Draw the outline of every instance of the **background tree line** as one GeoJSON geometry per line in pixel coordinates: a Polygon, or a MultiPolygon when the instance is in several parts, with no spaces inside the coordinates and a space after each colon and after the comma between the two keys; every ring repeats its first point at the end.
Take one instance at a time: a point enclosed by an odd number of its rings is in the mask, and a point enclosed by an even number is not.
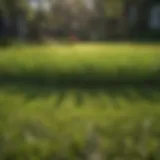
{"type": "MultiPolygon", "coordinates": [[[[51,38],[51,39],[65,37],[69,36],[71,34],[76,34],[80,39],[85,40],[105,40],[108,38],[113,38],[115,39],[119,37],[122,39],[127,37],[129,33],[128,18],[126,13],[127,11],[127,5],[133,0],[43,0],[37,0],[35,7],[33,7],[32,2],[28,0],[0,0],[0,17],[1,37],[17,38],[21,40],[43,40],[51,38]]],[[[141,1],[134,1],[138,4],[141,1]]],[[[146,6],[140,5],[144,8],[146,6]]],[[[141,22],[141,19],[138,21],[141,22]]]]}

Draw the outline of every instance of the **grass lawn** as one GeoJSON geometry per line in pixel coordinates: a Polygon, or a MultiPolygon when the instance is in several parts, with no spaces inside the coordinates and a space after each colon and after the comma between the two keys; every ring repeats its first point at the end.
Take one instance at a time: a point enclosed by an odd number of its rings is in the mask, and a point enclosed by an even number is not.
{"type": "Polygon", "coordinates": [[[106,159],[111,160],[159,160],[160,156],[159,150],[160,144],[160,129],[159,125],[160,117],[160,88],[159,84],[160,72],[160,54],[158,45],[148,44],[78,44],[76,45],[33,46],[27,47],[24,46],[0,49],[1,58],[0,59],[0,155],[0,159],[5,160],[98,160],[106,159]],[[148,83],[151,82],[157,82],[153,85],[148,83]]]}
{"type": "Polygon", "coordinates": [[[0,76],[6,79],[29,81],[44,82],[51,83],[55,82],[68,83],[96,83],[117,82],[134,82],[155,81],[159,81],[160,77],[160,56],[159,52],[160,48],[159,45],[153,45],[145,44],[147,45],[129,44],[111,44],[107,45],[103,44],[78,44],[76,45],[50,45],[38,47],[34,46],[30,47],[14,47],[6,50],[2,49],[0,51],[1,56],[0,61],[0,76]]]}

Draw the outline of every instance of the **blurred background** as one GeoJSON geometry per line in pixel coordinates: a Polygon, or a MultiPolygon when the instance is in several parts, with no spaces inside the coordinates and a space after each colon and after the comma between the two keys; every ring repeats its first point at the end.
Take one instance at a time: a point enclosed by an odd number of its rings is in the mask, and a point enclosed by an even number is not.
{"type": "Polygon", "coordinates": [[[160,0],[0,0],[0,160],[160,160],[160,129],[159,125],[160,119],[160,24],[160,0]]]}
{"type": "Polygon", "coordinates": [[[149,41],[156,41],[160,40],[160,0],[11,0],[0,0],[0,34],[1,40],[17,40],[29,42],[42,40],[44,41],[60,39],[64,39],[72,35],[73,35],[82,41],[124,41],[128,40],[149,41]]]}

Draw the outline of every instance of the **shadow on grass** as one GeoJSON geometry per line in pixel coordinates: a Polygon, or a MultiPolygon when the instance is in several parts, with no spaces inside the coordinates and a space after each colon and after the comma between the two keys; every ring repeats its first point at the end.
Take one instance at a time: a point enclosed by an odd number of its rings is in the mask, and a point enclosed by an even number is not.
{"type": "Polygon", "coordinates": [[[27,102],[32,101],[35,99],[43,99],[47,98],[51,96],[55,96],[56,98],[56,103],[53,105],[57,108],[61,107],[62,106],[62,102],[68,97],[69,91],[74,91],[74,93],[72,93],[73,99],[72,99],[74,102],[76,106],[81,107],[85,102],[85,98],[83,98],[87,95],[90,99],[96,100],[94,99],[99,99],[100,102],[101,100],[101,95],[105,99],[109,98],[114,105],[115,106],[119,106],[117,99],[121,97],[122,98],[128,100],[126,101],[134,102],[138,100],[144,100],[148,102],[160,102],[160,86],[158,85],[138,84],[140,85],[129,85],[125,84],[121,85],[107,85],[102,87],[101,85],[99,86],[85,85],[81,86],[77,85],[77,86],[73,85],[65,86],[48,85],[30,84],[20,83],[16,83],[12,82],[14,83],[0,83],[0,89],[7,91],[7,94],[15,95],[17,94],[21,95],[22,94],[24,95],[27,102]]]}
{"type": "Polygon", "coordinates": [[[83,91],[76,91],[75,97],[76,101],[76,105],[79,107],[83,105],[84,99],[83,91]]]}
{"type": "Polygon", "coordinates": [[[66,90],[60,90],[62,91],[57,91],[56,95],[57,93],[57,98],[56,102],[55,107],[59,108],[64,100],[66,96],[67,93],[66,90]]]}

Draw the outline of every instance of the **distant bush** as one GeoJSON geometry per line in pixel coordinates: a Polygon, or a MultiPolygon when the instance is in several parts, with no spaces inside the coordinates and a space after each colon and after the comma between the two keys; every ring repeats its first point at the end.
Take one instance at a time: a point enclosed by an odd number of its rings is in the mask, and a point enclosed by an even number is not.
{"type": "Polygon", "coordinates": [[[7,38],[0,38],[0,47],[9,47],[11,44],[11,40],[7,38]]]}

